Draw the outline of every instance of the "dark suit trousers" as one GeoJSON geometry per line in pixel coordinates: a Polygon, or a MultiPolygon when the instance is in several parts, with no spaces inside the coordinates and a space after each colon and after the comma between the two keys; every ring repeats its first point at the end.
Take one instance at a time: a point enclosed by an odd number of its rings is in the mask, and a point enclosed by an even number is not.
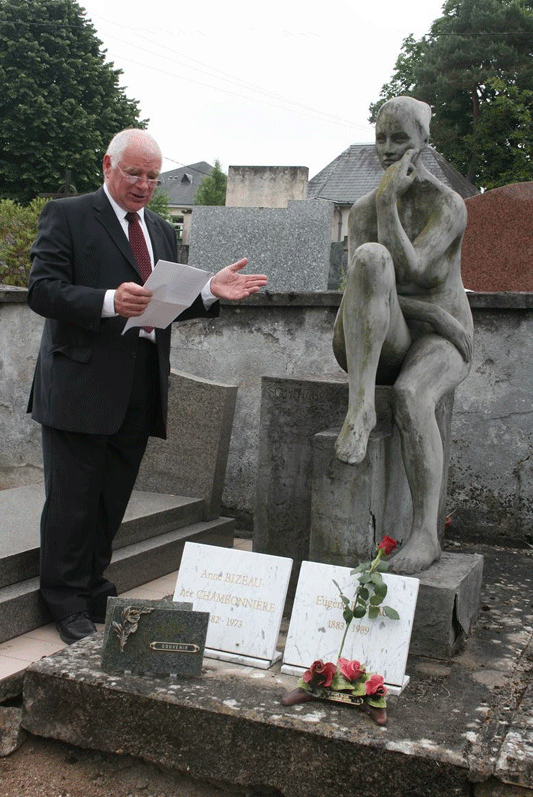
{"type": "Polygon", "coordinates": [[[114,585],[103,576],[111,560],[113,539],[121,523],[132,492],[156,413],[160,412],[159,373],[156,345],[140,338],[130,401],[124,420],[118,431],[111,435],[96,435],[60,430],[46,426],[42,427],[43,455],[46,497],[41,520],[41,593],[56,622],[78,612],[87,610],[104,615],[107,596],[116,594],[114,585]]]}

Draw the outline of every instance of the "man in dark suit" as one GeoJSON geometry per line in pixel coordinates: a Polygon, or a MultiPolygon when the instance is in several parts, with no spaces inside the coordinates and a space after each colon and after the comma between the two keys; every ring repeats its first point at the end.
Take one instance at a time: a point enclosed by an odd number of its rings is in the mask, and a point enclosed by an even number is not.
{"type": "MultiPolygon", "coordinates": [[[[107,598],[117,593],[114,585],[103,576],[112,554],[112,541],[120,525],[130,497],[149,436],[165,437],[171,329],[133,328],[122,334],[127,319],[142,315],[153,295],[143,284],[151,268],[160,259],[177,262],[176,233],[165,220],[145,208],[157,184],[162,159],[158,144],[143,130],[125,130],[114,137],[103,160],[104,186],[93,194],[47,203],[41,215],[37,236],[31,251],[32,262],[27,301],[33,310],[46,318],[28,409],[42,426],[43,458],[46,497],[41,520],[41,593],[54,618],[61,638],[69,644],[96,631],[94,623],[104,619],[107,598]]],[[[219,271],[179,319],[218,315],[218,298],[242,299],[266,285],[266,276],[241,274],[246,258],[219,271]]]]}

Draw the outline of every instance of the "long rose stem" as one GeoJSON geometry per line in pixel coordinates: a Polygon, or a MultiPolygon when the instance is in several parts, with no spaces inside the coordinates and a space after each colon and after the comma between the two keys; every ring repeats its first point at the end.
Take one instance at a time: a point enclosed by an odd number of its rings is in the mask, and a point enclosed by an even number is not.
{"type": "MultiPolygon", "coordinates": [[[[337,658],[338,661],[341,657],[344,646],[348,630],[353,619],[353,612],[357,603],[357,599],[359,595],[361,588],[361,584],[358,588],[351,608],[352,616],[349,622],[345,622],[345,628],[340,647],[337,658]]],[[[377,554],[375,558],[371,563],[370,568],[368,572],[371,573],[375,570],[383,554],[383,548],[378,548],[377,554]]]]}

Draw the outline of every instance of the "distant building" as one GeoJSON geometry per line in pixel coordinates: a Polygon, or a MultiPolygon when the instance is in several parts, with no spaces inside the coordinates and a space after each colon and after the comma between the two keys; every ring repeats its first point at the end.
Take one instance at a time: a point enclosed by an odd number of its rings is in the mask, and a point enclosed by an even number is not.
{"type": "MultiPolygon", "coordinates": [[[[373,144],[355,144],[350,146],[308,182],[308,199],[324,199],[333,201],[335,205],[334,224],[332,234],[332,241],[342,241],[347,234],[347,221],[350,208],[357,199],[373,190],[378,184],[383,174],[383,170],[379,161],[373,144]]],[[[440,180],[465,198],[479,194],[478,190],[452,166],[432,147],[428,147],[422,151],[422,161],[426,168],[440,180]]]]}
{"type": "Polygon", "coordinates": [[[161,184],[160,188],[166,193],[169,199],[170,210],[174,219],[174,225],[183,244],[189,244],[190,233],[191,215],[195,197],[200,184],[212,171],[213,167],[206,162],[199,162],[165,172],[160,175],[161,184]]]}

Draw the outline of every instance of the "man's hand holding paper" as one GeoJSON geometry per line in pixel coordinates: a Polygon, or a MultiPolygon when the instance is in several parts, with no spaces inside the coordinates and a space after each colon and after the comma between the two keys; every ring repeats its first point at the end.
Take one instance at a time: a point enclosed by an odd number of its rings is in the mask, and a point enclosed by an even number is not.
{"type": "Polygon", "coordinates": [[[165,328],[184,310],[191,305],[212,275],[208,272],[185,265],[162,260],[159,260],[143,287],[152,292],[152,297],[142,315],[129,318],[124,328],[123,335],[129,328],[150,326],[160,328],[165,328]]]}

